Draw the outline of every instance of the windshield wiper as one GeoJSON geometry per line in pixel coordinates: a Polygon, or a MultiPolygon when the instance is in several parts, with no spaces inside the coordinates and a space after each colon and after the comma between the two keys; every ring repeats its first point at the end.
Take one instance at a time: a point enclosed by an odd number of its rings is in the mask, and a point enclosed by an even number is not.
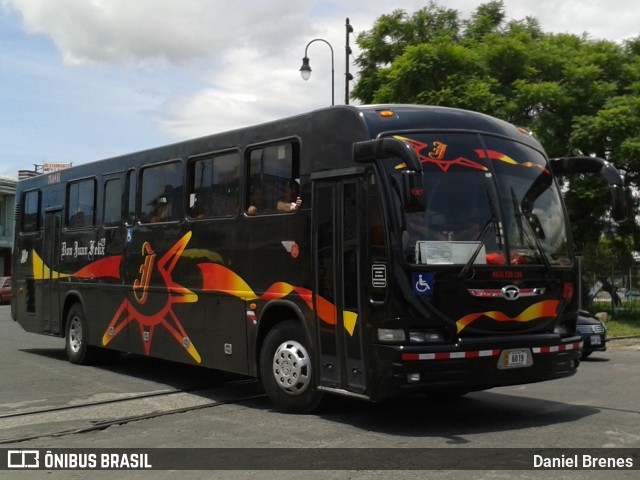
{"type": "Polygon", "coordinates": [[[473,254],[459,274],[459,278],[464,278],[469,270],[473,265],[477,257],[481,251],[484,244],[484,240],[487,234],[491,229],[492,226],[496,233],[496,241],[501,250],[503,249],[501,227],[497,217],[494,205],[489,191],[487,191],[487,195],[491,214],[491,217],[482,229],[475,241],[479,243],[478,244],[473,254]]]}
{"type": "Polygon", "coordinates": [[[553,270],[542,245],[537,236],[527,217],[523,212],[518,202],[513,188],[511,188],[511,194],[514,212],[519,230],[522,244],[526,235],[529,245],[532,238],[535,247],[545,267],[546,271],[549,276],[553,276],[553,270]],[[527,231],[525,232],[525,226],[527,231]]]}

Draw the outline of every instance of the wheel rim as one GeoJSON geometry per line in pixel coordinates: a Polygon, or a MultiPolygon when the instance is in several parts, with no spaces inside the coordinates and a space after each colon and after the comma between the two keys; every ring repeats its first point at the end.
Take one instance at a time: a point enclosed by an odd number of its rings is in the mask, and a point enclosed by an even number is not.
{"type": "Polygon", "coordinates": [[[82,334],[83,336],[81,320],[77,317],[73,317],[70,321],[69,332],[69,347],[73,353],[78,353],[82,345],[82,334]]]}
{"type": "Polygon", "coordinates": [[[294,341],[288,341],[281,344],[276,351],[274,355],[272,368],[274,377],[279,388],[292,395],[300,395],[308,388],[311,382],[311,367],[308,354],[304,347],[299,343],[294,341]]]}

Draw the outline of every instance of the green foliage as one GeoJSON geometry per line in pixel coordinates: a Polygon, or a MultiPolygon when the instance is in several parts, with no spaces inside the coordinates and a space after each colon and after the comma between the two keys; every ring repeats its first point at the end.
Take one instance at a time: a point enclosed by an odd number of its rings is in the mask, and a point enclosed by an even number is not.
{"type": "MultiPolygon", "coordinates": [[[[628,185],[636,190],[640,181],[640,37],[621,43],[568,34],[543,33],[537,19],[530,17],[519,20],[510,19],[501,0],[480,4],[468,20],[462,20],[458,11],[443,7],[434,2],[411,15],[401,9],[380,17],[371,31],[360,34],[358,43],[362,52],[357,60],[360,70],[360,79],[353,89],[353,97],[365,103],[412,103],[450,106],[480,111],[509,121],[532,131],[542,143],[550,157],[581,155],[595,155],[613,162],[624,174],[628,185]]],[[[576,239],[592,246],[595,252],[602,235],[620,236],[626,252],[640,249],[640,232],[632,212],[629,223],[621,227],[613,226],[608,217],[610,204],[607,186],[598,178],[577,177],[565,180],[566,200],[576,239]]],[[[637,201],[629,195],[629,204],[635,207],[637,201]]]]}
{"type": "Polygon", "coordinates": [[[626,304],[621,308],[612,309],[610,303],[599,302],[588,309],[591,313],[604,312],[608,314],[610,319],[606,324],[608,338],[615,338],[631,336],[640,336],[640,305],[634,303],[630,305],[626,304]]]}

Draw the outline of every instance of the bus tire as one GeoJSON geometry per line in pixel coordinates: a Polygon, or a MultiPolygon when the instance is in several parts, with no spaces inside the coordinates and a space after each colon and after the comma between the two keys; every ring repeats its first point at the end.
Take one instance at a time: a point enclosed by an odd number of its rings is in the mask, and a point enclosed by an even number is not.
{"type": "Polygon", "coordinates": [[[265,391],[278,410],[294,413],[309,413],[318,408],[324,395],[315,389],[315,374],[308,341],[304,332],[298,323],[294,321],[286,321],[277,325],[267,334],[260,353],[260,362],[261,380],[265,391]]]}
{"type": "Polygon", "coordinates": [[[84,312],[82,306],[76,302],[70,309],[67,316],[65,342],[65,349],[69,361],[74,364],[85,365],[92,364],[97,359],[97,347],[88,345],[88,328],[84,312]]]}

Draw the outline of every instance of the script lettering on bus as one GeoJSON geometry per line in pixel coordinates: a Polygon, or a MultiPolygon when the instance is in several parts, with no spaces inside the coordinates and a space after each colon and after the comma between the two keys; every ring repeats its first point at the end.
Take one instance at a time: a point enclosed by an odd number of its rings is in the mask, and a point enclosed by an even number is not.
{"type": "Polygon", "coordinates": [[[106,239],[102,238],[97,242],[92,240],[90,242],[88,256],[90,260],[97,256],[104,256],[105,254],[106,239]]]}
{"type": "Polygon", "coordinates": [[[89,242],[89,246],[81,246],[78,241],[74,241],[72,245],[62,241],[61,250],[61,258],[72,257],[72,258],[85,257],[89,260],[93,260],[97,256],[105,256],[106,238],[102,238],[98,241],[93,240],[89,242]]]}
{"type": "Polygon", "coordinates": [[[142,249],[142,255],[145,257],[144,262],[140,267],[139,271],[141,275],[140,279],[136,279],[133,284],[134,296],[139,304],[145,304],[148,297],[148,287],[150,283],[151,275],[155,261],[156,255],[148,242],[144,242],[142,249]]]}
{"type": "Polygon", "coordinates": [[[438,141],[434,141],[433,144],[433,150],[428,154],[429,158],[433,159],[440,160],[444,157],[448,145],[442,143],[438,141]]]}
{"type": "Polygon", "coordinates": [[[50,174],[49,173],[47,180],[47,184],[50,185],[60,183],[61,179],[60,173],[59,172],[55,172],[50,174]]]}

